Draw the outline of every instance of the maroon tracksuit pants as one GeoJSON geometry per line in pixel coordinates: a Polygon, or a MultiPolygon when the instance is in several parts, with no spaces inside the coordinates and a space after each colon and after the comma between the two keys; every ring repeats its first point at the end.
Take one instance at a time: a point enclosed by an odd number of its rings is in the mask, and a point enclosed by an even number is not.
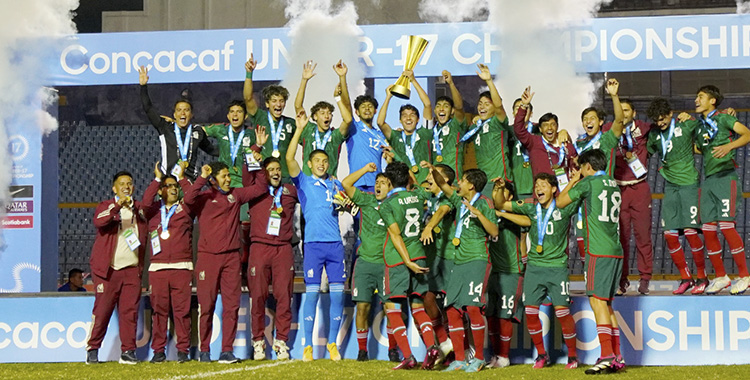
{"type": "Polygon", "coordinates": [[[646,180],[636,184],[627,186],[620,186],[622,199],[620,218],[620,239],[624,255],[621,282],[625,281],[629,272],[629,260],[631,229],[635,236],[637,266],[641,279],[650,280],[652,275],[653,261],[653,252],[651,234],[651,194],[649,186],[646,180]]]}
{"type": "Polygon", "coordinates": [[[148,273],[149,277],[151,293],[150,299],[153,310],[152,336],[152,342],[151,346],[154,352],[164,352],[167,341],[167,324],[171,307],[176,337],[176,347],[178,351],[187,353],[190,349],[191,331],[191,283],[193,276],[193,271],[184,269],[166,269],[148,273]]]}
{"type": "Polygon", "coordinates": [[[141,292],[141,280],[139,268],[135,267],[129,267],[118,270],[110,268],[105,279],[92,273],[92,277],[95,287],[95,300],[92,314],[92,323],[86,350],[99,349],[105,336],[110,319],[116,305],[118,309],[119,331],[122,351],[136,350],[136,342],[137,315],[141,292]]]}
{"type": "Polygon", "coordinates": [[[275,325],[276,329],[276,339],[286,342],[288,338],[292,318],[291,305],[293,292],[294,270],[294,257],[291,244],[276,246],[255,242],[250,245],[250,251],[248,271],[248,281],[252,298],[251,321],[253,341],[262,340],[264,336],[265,322],[265,307],[269,292],[269,285],[273,286],[273,293],[276,303],[275,325]]]}
{"type": "Polygon", "coordinates": [[[221,291],[223,308],[222,317],[222,352],[232,352],[237,330],[238,311],[240,306],[241,278],[240,251],[234,251],[220,254],[213,254],[199,251],[196,265],[197,285],[197,296],[199,304],[199,337],[200,343],[199,347],[201,352],[210,352],[210,343],[213,327],[213,316],[218,295],[221,291]]]}

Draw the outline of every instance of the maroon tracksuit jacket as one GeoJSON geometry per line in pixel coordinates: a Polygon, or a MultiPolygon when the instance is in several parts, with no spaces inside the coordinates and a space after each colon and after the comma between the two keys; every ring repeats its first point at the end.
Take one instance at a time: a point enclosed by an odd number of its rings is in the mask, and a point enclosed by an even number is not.
{"type": "Polygon", "coordinates": [[[120,229],[120,213],[121,207],[113,198],[101,202],[97,207],[94,214],[93,223],[97,230],[90,260],[90,266],[95,287],[95,301],[92,313],[92,322],[90,336],[87,345],[87,350],[99,349],[106,332],[108,324],[115,307],[118,306],[119,328],[122,351],[136,350],[136,333],[138,305],[140,300],[141,290],[140,280],[147,241],[146,222],[144,212],[140,203],[133,200],[133,213],[140,243],[138,250],[138,266],[113,270],[111,266],[117,246],[120,229]]]}
{"type": "MultiPolygon", "coordinates": [[[[556,165],[559,159],[558,151],[560,147],[553,147],[554,152],[547,152],[542,136],[529,133],[526,129],[525,119],[527,110],[519,108],[516,114],[513,126],[516,137],[527,150],[529,155],[533,176],[535,176],[539,173],[543,172],[555,175],[551,165],[556,165]]],[[[578,155],[572,143],[563,143],[565,148],[566,156],[562,164],[566,172],[569,173],[570,168],[574,167],[573,158],[578,155]]]]}

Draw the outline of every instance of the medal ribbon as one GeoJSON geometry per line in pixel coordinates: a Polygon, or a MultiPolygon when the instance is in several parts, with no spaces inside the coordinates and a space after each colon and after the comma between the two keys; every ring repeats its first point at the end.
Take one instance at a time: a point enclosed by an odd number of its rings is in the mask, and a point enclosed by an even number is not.
{"type": "MultiPolygon", "coordinates": [[[[468,211],[468,207],[464,204],[462,203],[460,210],[459,218],[457,219],[456,230],[454,236],[456,238],[460,238],[462,232],[463,226],[462,220],[465,215],[468,211]]],[[[473,206],[477,199],[480,197],[481,193],[476,193],[471,200],[470,205],[472,205],[473,206]]]]}
{"type": "Polygon", "coordinates": [[[175,122],[174,127],[174,131],[176,140],[178,147],[178,151],[182,160],[187,162],[189,155],[189,149],[191,144],[189,142],[191,138],[192,132],[192,124],[188,126],[184,142],[182,138],[181,140],[180,129],[175,122]]]}
{"type": "Polygon", "coordinates": [[[395,193],[399,192],[400,191],[406,191],[406,188],[402,187],[398,187],[393,189],[387,193],[387,197],[389,197],[395,193]]]}
{"type": "Polygon", "coordinates": [[[283,185],[280,185],[275,194],[274,195],[274,190],[273,186],[269,186],[269,191],[273,198],[274,205],[275,205],[277,209],[281,207],[281,196],[283,192],[282,189],[283,185]]]}
{"type": "Polygon", "coordinates": [[[477,126],[466,132],[466,133],[462,138],[461,136],[460,142],[464,142],[472,138],[479,130],[483,125],[487,123],[491,119],[488,119],[483,121],[481,120],[477,121],[476,125],[477,126]]]}
{"type": "Polygon", "coordinates": [[[717,113],[717,110],[713,110],[705,117],[701,117],[701,121],[702,121],[704,126],[708,129],[709,140],[712,140],[718,131],[719,128],[717,122],[711,118],[717,113]]]}
{"type": "Polygon", "coordinates": [[[542,209],[541,204],[537,203],[536,208],[537,218],[538,242],[538,246],[542,246],[545,235],[546,229],[547,224],[548,224],[553,212],[556,207],[556,200],[552,199],[551,203],[543,217],[542,216],[542,209]]]}
{"type": "Polygon", "coordinates": [[[333,129],[329,129],[324,135],[322,140],[321,142],[319,129],[320,128],[316,127],[314,132],[315,142],[316,144],[315,149],[325,150],[325,148],[327,144],[331,139],[333,129]]]}
{"type": "Polygon", "coordinates": [[[284,121],[283,120],[283,115],[279,120],[277,128],[274,128],[274,124],[273,119],[270,112],[267,112],[268,122],[270,127],[272,140],[273,151],[279,151],[279,145],[280,135],[283,128],[284,121]]]}
{"type": "Polygon", "coordinates": [[[578,154],[584,152],[590,148],[601,138],[602,134],[601,130],[597,135],[588,142],[583,148],[579,148],[578,146],[574,144],[576,150],[578,154]]]}
{"type": "Polygon", "coordinates": [[[160,209],[161,213],[161,221],[162,231],[166,232],[167,230],[168,232],[168,225],[171,218],[174,214],[177,208],[177,203],[173,204],[170,208],[168,212],[167,210],[164,201],[161,201],[162,205],[160,209]]]}
{"type": "Polygon", "coordinates": [[[670,123],[670,127],[669,128],[667,137],[665,138],[663,133],[660,133],[661,137],[662,155],[662,161],[665,162],[669,143],[672,139],[675,126],[675,121],[673,118],[670,123]]]}
{"type": "Polygon", "coordinates": [[[230,152],[231,160],[232,164],[234,164],[245,133],[244,127],[238,135],[236,141],[234,138],[234,133],[231,124],[228,128],[228,135],[230,146],[230,152]]]}
{"type": "Polygon", "coordinates": [[[406,135],[404,130],[401,130],[401,134],[405,147],[405,152],[412,166],[416,166],[416,161],[414,155],[414,151],[416,140],[416,136],[417,136],[416,132],[411,135],[411,140],[410,144],[407,144],[406,135]]]}
{"type": "Polygon", "coordinates": [[[558,151],[543,138],[542,137],[542,141],[546,150],[548,154],[548,158],[552,159],[549,156],[549,153],[554,153],[558,154],[558,161],[556,166],[561,167],[563,162],[564,162],[566,156],[566,152],[565,147],[563,143],[561,143],[558,151]]]}

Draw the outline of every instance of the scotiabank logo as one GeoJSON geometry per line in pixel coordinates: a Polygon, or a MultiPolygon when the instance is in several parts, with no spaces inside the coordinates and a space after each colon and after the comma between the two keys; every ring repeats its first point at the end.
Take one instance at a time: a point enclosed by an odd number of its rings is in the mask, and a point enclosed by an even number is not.
{"type": "Polygon", "coordinates": [[[8,216],[2,220],[1,225],[2,223],[2,228],[11,229],[20,229],[33,228],[33,216],[29,215],[30,216],[8,216]]]}

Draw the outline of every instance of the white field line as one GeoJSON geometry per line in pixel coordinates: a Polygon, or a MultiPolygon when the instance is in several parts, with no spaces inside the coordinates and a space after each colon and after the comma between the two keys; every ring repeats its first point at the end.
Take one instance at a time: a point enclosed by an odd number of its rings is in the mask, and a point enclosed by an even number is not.
{"type": "Polygon", "coordinates": [[[285,361],[279,361],[272,363],[255,366],[242,367],[238,368],[232,368],[224,370],[218,371],[205,372],[191,375],[181,375],[167,378],[161,380],[172,380],[195,379],[204,378],[233,373],[246,371],[251,372],[256,370],[290,364],[295,361],[289,360],[285,361]]]}

